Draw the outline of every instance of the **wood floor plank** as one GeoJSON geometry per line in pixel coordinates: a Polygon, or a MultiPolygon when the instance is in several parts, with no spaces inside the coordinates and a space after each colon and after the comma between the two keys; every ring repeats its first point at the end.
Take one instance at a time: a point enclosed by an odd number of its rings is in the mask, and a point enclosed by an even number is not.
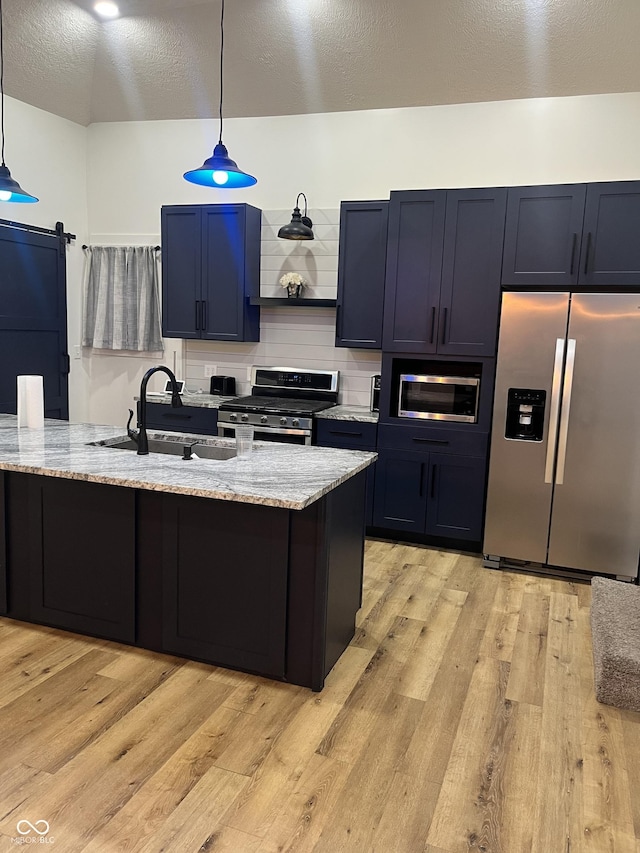
{"type": "Polygon", "coordinates": [[[445,652],[463,609],[468,593],[463,591],[443,589],[434,604],[430,618],[424,625],[408,659],[401,671],[394,688],[395,692],[408,697],[425,700],[428,696],[445,652]]]}
{"type": "Polygon", "coordinates": [[[546,654],[549,617],[549,595],[532,592],[526,593],[522,597],[521,610],[511,660],[510,674],[506,697],[511,700],[528,704],[542,705],[545,683],[546,654]]]}
{"type": "MultiPolygon", "coordinates": [[[[342,795],[333,813],[331,822],[326,824],[314,849],[314,853],[333,853],[339,851],[360,853],[371,849],[373,835],[382,817],[394,774],[409,744],[424,705],[421,701],[393,694],[388,699],[377,724],[371,732],[367,749],[362,751],[351,772],[344,787],[342,795]],[[367,822],[356,819],[360,809],[367,812],[367,822]]],[[[396,853],[403,853],[407,848],[396,845],[396,853]]]]}
{"type": "Polygon", "coordinates": [[[522,583],[517,575],[510,573],[504,573],[501,584],[499,585],[487,625],[480,651],[480,655],[486,655],[507,661],[511,660],[516,639],[519,620],[524,592],[522,583]]]}
{"type": "Polygon", "coordinates": [[[241,713],[221,704],[191,737],[187,739],[114,816],[109,822],[98,831],[84,849],[89,853],[129,853],[140,848],[161,829],[172,813],[202,777],[215,763],[231,730],[241,713]]]}
{"type": "Polygon", "coordinates": [[[581,851],[584,824],[583,805],[583,765],[579,671],[577,632],[577,596],[550,593],[549,626],[545,670],[545,686],[542,708],[542,731],[537,786],[534,835],[532,847],[533,851],[557,849],[559,843],[563,843],[570,851],[581,851]]]}
{"type": "Polygon", "coordinates": [[[428,831],[440,791],[440,786],[430,783],[418,786],[410,776],[395,772],[386,797],[386,802],[381,819],[372,836],[370,849],[371,853],[389,853],[389,851],[410,853],[423,850],[428,831]]]}
{"type": "Polygon", "coordinates": [[[504,817],[504,771],[511,738],[513,706],[505,697],[508,674],[508,663],[492,658],[482,658],[475,668],[456,735],[446,773],[427,838],[429,844],[446,849],[459,850],[476,847],[501,853],[507,853],[502,843],[501,830],[504,817]]]}
{"type": "Polygon", "coordinates": [[[292,792],[286,798],[257,853],[312,853],[321,832],[326,824],[331,822],[348,777],[352,769],[351,765],[314,753],[292,792]]]}
{"type": "MultiPolygon", "coordinates": [[[[227,687],[206,680],[201,672],[187,664],[116,724],[54,775],[50,787],[20,804],[21,810],[36,811],[57,827],[59,835],[65,834],[72,850],[74,844],[78,847],[105,825],[175,750],[210,714],[213,709],[222,703],[228,692],[227,687]]],[[[0,825],[0,830],[6,831],[10,815],[0,825]]]]}
{"type": "Polygon", "coordinates": [[[352,647],[340,659],[325,690],[320,695],[309,695],[288,723],[272,738],[269,753],[253,775],[251,784],[225,820],[225,824],[263,838],[277,817],[282,799],[293,793],[309,761],[310,754],[319,744],[340,711],[342,706],[369,662],[371,654],[365,650],[352,647]]]}
{"type": "Polygon", "coordinates": [[[322,693],[151,652],[0,618],[0,683],[8,689],[0,695],[0,851],[15,849],[16,822],[21,819],[48,819],[57,849],[76,853],[349,853],[518,853],[640,853],[640,715],[602,705],[595,700],[589,618],[590,585],[547,577],[484,569],[478,556],[372,539],[366,543],[365,605],[358,616],[359,634],[328,677],[322,693]]]}
{"type": "Polygon", "coordinates": [[[401,617],[397,617],[392,627],[367,666],[363,674],[348,697],[338,715],[317,749],[319,753],[353,765],[367,745],[372,731],[375,727],[382,709],[423,628],[423,623],[401,617]]]}

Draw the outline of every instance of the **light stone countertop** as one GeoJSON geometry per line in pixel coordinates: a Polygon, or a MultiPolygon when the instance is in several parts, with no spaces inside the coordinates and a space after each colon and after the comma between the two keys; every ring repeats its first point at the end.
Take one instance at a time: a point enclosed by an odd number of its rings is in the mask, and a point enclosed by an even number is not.
{"type": "Polygon", "coordinates": [[[364,406],[344,405],[338,405],[334,407],[320,411],[316,416],[318,418],[336,420],[352,421],[372,423],[378,423],[379,413],[370,411],[370,409],[364,406]]]}
{"type": "MultiPolygon", "coordinates": [[[[89,443],[124,437],[126,431],[119,427],[69,423],[65,421],[46,419],[44,429],[18,429],[16,416],[0,414],[0,470],[14,471],[128,487],[301,510],[373,463],[377,457],[376,453],[270,442],[255,442],[252,455],[247,459],[234,458],[224,461],[197,459],[187,462],[180,457],[156,453],[140,457],[133,451],[90,446],[89,443]]],[[[185,434],[186,441],[233,448],[234,440],[185,434]]],[[[166,436],[177,438],[183,434],[149,431],[149,438],[166,436]]]]}
{"type": "MultiPolygon", "coordinates": [[[[378,423],[379,412],[371,412],[367,406],[338,405],[317,413],[316,417],[326,419],[353,421],[373,423],[378,423]]],[[[190,406],[217,409],[221,403],[235,398],[234,397],[213,395],[202,393],[187,393],[180,395],[184,406],[190,406]]],[[[162,393],[157,395],[147,396],[147,403],[171,404],[171,395],[162,393]]],[[[136,397],[136,401],[140,398],[136,397]]]]}
{"type": "MultiPolygon", "coordinates": [[[[214,395],[206,393],[185,392],[181,395],[181,399],[184,406],[188,406],[217,409],[221,403],[234,399],[239,395],[228,396],[214,395]]],[[[162,392],[155,393],[147,392],[147,403],[157,403],[171,405],[171,394],[162,392]]],[[[137,396],[133,398],[137,402],[140,398],[137,396]]]]}

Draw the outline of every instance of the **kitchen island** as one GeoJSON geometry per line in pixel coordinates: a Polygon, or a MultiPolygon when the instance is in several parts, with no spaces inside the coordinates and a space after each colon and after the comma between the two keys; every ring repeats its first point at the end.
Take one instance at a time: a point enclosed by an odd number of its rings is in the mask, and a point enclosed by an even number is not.
{"type": "MultiPolygon", "coordinates": [[[[258,442],[250,459],[209,460],[157,454],[143,456],[109,446],[123,435],[123,429],[46,420],[44,430],[17,429],[15,416],[0,414],[0,496],[4,504],[0,577],[0,612],[12,618],[49,625],[250,672],[321,690],[325,677],[354,634],[355,614],[361,602],[365,470],[376,454],[353,451],[258,442]]],[[[230,440],[184,435],[184,443],[198,442],[213,447],[234,447],[230,440]]]]}

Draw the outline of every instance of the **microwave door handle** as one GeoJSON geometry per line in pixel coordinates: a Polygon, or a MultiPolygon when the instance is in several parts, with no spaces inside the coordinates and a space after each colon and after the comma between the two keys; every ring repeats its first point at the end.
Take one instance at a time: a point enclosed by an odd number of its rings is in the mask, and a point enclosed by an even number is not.
{"type": "Polygon", "coordinates": [[[547,442],[547,447],[544,482],[548,484],[552,484],[557,439],[558,423],[560,408],[560,394],[562,379],[562,369],[565,343],[564,339],[557,339],[552,380],[547,442]]]}
{"type": "Polygon", "coordinates": [[[564,476],[571,401],[574,369],[575,363],[576,339],[568,339],[567,354],[562,398],[560,423],[558,445],[558,455],[556,477],[556,485],[562,485],[564,481],[564,476]]]}

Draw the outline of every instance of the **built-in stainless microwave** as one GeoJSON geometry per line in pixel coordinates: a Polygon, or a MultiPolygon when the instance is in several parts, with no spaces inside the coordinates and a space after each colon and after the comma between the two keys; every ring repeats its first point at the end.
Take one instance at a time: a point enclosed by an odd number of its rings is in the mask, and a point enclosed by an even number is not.
{"type": "Polygon", "coordinates": [[[477,422],[480,378],[444,375],[431,375],[401,374],[399,378],[398,417],[473,423],[477,422]]]}

